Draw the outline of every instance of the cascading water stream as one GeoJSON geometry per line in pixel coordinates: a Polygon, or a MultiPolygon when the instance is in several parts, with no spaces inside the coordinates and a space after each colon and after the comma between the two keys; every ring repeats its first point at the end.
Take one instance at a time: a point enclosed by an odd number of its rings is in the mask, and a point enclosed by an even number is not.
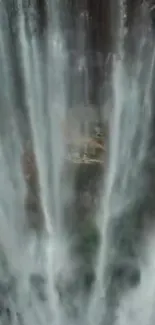
{"type": "Polygon", "coordinates": [[[25,81],[25,92],[29,114],[32,133],[33,144],[38,172],[40,191],[40,196],[43,213],[43,218],[45,218],[45,231],[41,244],[43,251],[39,253],[44,255],[41,260],[43,271],[47,280],[47,285],[49,311],[51,308],[52,323],[56,325],[65,322],[65,316],[63,310],[63,306],[60,302],[59,294],[56,288],[58,277],[68,278],[72,267],[72,263],[69,259],[69,245],[67,241],[64,226],[62,206],[63,206],[63,201],[61,185],[62,171],[64,163],[65,146],[64,137],[62,126],[65,120],[67,100],[67,93],[65,89],[64,70],[67,64],[66,59],[67,59],[59,19],[59,10],[57,2],[48,2],[48,9],[49,19],[53,19],[49,23],[46,38],[46,42],[47,48],[45,57],[42,57],[39,42],[34,35],[29,42],[27,38],[23,6],[19,15],[19,32],[21,55],[21,64],[23,68],[23,73],[25,81]]]}
{"type": "Polygon", "coordinates": [[[0,145],[0,160],[1,168],[0,166],[1,176],[1,194],[0,198],[1,202],[1,245],[5,247],[8,262],[15,264],[9,267],[14,268],[20,271],[18,260],[22,259],[22,250],[21,245],[24,245],[24,236],[25,216],[24,201],[26,190],[24,179],[21,166],[21,155],[22,149],[19,135],[14,113],[15,103],[13,81],[11,73],[11,63],[9,59],[8,28],[8,23],[3,6],[0,3],[0,11],[2,28],[0,30],[0,53],[1,67],[0,71],[1,75],[1,90],[0,94],[1,98],[1,107],[0,138],[1,136],[0,145]],[[7,231],[10,231],[10,243],[6,241],[7,231]],[[8,64],[5,64],[6,60],[8,64]]]}
{"type": "MultiPolygon", "coordinates": [[[[22,314],[24,324],[31,323],[48,323],[48,314],[54,325],[59,324],[65,321],[64,314],[62,317],[63,308],[59,301],[59,295],[56,288],[56,277],[63,270],[64,279],[72,264],[69,260],[69,250],[65,235],[62,231],[63,225],[62,201],[61,178],[64,159],[65,146],[62,127],[62,123],[65,119],[67,94],[65,90],[64,71],[66,57],[58,17],[56,14],[56,2],[52,4],[52,10],[54,10],[52,25],[50,23],[47,35],[47,57],[42,58],[41,54],[39,40],[35,36],[28,40],[24,10],[24,1],[17,4],[18,12],[17,17],[18,25],[17,29],[18,33],[20,62],[24,83],[26,105],[29,113],[32,135],[33,148],[35,156],[38,172],[40,189],[40,197],[44,222],[44,228],[40,237],[33,232],[24,235],[24,231],[26,224],[25,200],[26,194],[26,188],[22,174],[21,165],[21,160],[20,137],[16,131],[17,126],[13,124],[14,120],[14,93],[12,92],[11,75],[9,68],[11,61],[9,57],[7,15],[1,3],[1,14],[4,21],[0,30],[0,35],[1,47],[0,52],[2,76],[4,76],[3,85],[3,95],[2,100],[5,95],[4,107],[6,111],[4,113],[4,135],[1,141],[1,184],[5,184],[7,192],[3,189],[1,192],[1,228],[2,232],[1,237],[2,245],[9,263],[14,263],[15,270],[10,271],[15,277],[19,275],[21,279],[18,285],[17,301],[13,303],[14,315],[17,312],[22,314]],[[40,304],[28,283],[31,274],[41,272],[41,276],[46,277],[46,290],[48,293],[48,301],[45,306],[40,304]],[[9,248],[5,239],[8,227],[11,236],[8,245],[11,245],[11,257],[9,248]],[[45,68],[45,78],[42,78],[42,72],[45,68]],[[6,198],[8,194],[9,204],[6,203],[6,198]],[[31,309],[27,306],[31,300],[31,309]],[[6,214],[9,221],[5,220],[6,214]],[[9,117],[10,123],[7,122],[9,117]],[[20,262],[23,267],[19,266],[20,262]],[[11,126],[13,130],[11,134],[11,126]]],[[[15,317],[16,325],[19,320],[15,317]]],[[[48,9],[50,14],[51,8],[48,9]]]]}
{"type": "MultiPolygon", "coordinates": [[[[139,315],[133,319],[129,317],[132,293],[124,288],[117,279],[117,274],[122,264],[131,269],[133,264],[136,270],[137,265],[144,274],[142,288],[138,289],[134,300],[139,307],[137,302],[146,287],[147,275],[151,273],[154,268],[153,255],[148,242],[148,269],[142,270],[143,266],[137,251],[130,255],[131,235],[134,222],[130,215],[137,201],[142,201],[146,193],[145,182],[145,162],[148,145],[152,105],[151,94],[155,60],[155,53],[152,43],[152,36],[148,25],[144,42],[144,37],[136,41],[140,44],[138,58],[133,60],[131,70],[128,64],[128,54],[125,49],[125,23],[127,6],[124,0],[119,0],[118,31],[116,38],[116,54],[113,61],[111,84],[112,88],[113,107],[110,128],[109,158],[103,192],[104,196],[98,213],[100,226],[100,243],[98,255],[94,265],[94,271],[96,278],[90,296],[86,297],[84,287],[76,291],[74,284],[76,280],[75,269],[79,267],[80,262],[73,256],[72,241],[68,236],[64,209],[67,195],[63,190],[74,191],[65,177],[65,187],[62,180],[67,150],[62,124],[66,122],[68,99],[71,94],[68,85],[66,72],[69,68],[69,55],[61,20],[61,12],[67,10],[67,5],[61,1],[53,0],[47,1],[48,24],[44,41],[45,49],[37,34],[29,35],[33,23],[29,18],[29,29],[25,16],[25,0],[17,0],[17,23],[18,57],[23,79],[24,97],[30,124],[32,144],[37,169],[41,210],[35,214],[41,213],[42,223],[42,229],[38,232],[34,229],[30,229],[27,220],[27,211],[25,205],[25,200],[27,193],[27,187],[21,164],[23,151],[20,135],[16,121],[16,104],[9,39],[9,17],[3,2],[0,2],[0,83],[0,241],[0,324],[26,325],[37,324],[43,325],[98,324],[110,325],[115,324],[139,324],[140,320],[139,315]],[[143,68],[143,59],[145,55],[147,58],[143,68]],[[150,51],[146,49],[148,42],[150,51]],[[1,308],[6,311],[1,313],[1,308]]],[[[82,66],[86,78],[84,99],[79,84],[75,85],[74,104],[87,100],[84,104],[89,105],[88,79],[89,79],[85,38],[81,40],[81,35],[89,36],[84,31],[85,12],[80,23],[80,30],[77,48],[78,55],[84,60],[82,66]]],[[[147,306],[147,312],[142,324],[152,325],[152,307],[147,306]]],[[[154,287],[154,281],[151,277],[149,288],[153,285],[153,289],[149,289],[149,303],[153,301],[154,287]]],[[[127,277],[125,273],[125,284],[128,289],[127,277]]]]}
{"type": "MultiPolygon", "coordinates": [[[[104,193],[103,202],[101,206],[99,223],[101,236],[101,241],[97,263],[95,266],[96,276],[96,280],[90,301],[88,316],[91,324],[97,321],[97,323],[113,324],[117,323],[117,314],[119,309],[120,295],[124,296],[123,292],[124,284],[121,285],[119,273],[122,272],[126,287],[128,279],[126,273],[127,268],[136,268],[139,263],[136,248],[133,256],[129,254],[133,249],[132,239],[134,226],[135,222],[128,211],[132,210],[138,201],[143,199],[146,194],[145,185],[145,163],[148,148],[152,106],[151,95],[154,67],[155,53],[154,49],[151,50],[150,61],[147,59],[147,74],[145,69],[142,65],[145,48],[141,49],[140,54],[133,64],[134,69],[129,71],[128,67],[127,54],[124,47],[124,17],[126,17],[125,6],[125,1],[120,2],[120,22],[116,42],[116,57],[114,57],[112,78],[113,108],[111,119],[110,130],[109,159],[107,168],[105,184],[103,192],[104,193]],[[145,78],[142,86],[140,78],[145,78]],[[139,70],[139,61],[141,64],[141,70],[139,70]]],[[[147,25],[147,36],[151,44],[150,29],[147,25]]],[[[142,34],[142,39],[138,40],[139,43],[147,43],[142,34]]],[[[136,277],[139,278],[137,271],[135,271],[136,277]]],[[[119,319],[118,324],[122,321],[119,319]]]]}

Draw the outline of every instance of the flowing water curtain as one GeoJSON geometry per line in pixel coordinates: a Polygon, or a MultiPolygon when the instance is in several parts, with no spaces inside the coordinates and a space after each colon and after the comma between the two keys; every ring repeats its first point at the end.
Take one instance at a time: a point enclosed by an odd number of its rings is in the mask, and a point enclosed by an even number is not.
{"type": "MultiPolygon", "coordinates": [[[[18,236],[14,234],[16,236],[17,242],[20,238],[21,243],[24,232],[24,227],[26,223],[26,219],[24,205],[25,198],[26,192],[26,187],[24,183],[24,178],[22,174],[21,160],[22,150],[22,145],[20,141],[20,137],[18,127],[16,121],[16,101],[13,84],[14,84],[12,65],[10,54],[10,46],[9,41],[10,39],[9,34],[10,32],[7,13],[1,2],[0,11],[1,18],[0,39],[1,47],[0,51],[1,69],[1,108],[0,112],[1,116],[0,134],[1,138],[1,154],[2,172],[4,169],[4,174],[6,178],[6,183],[4,184],[8,186],[8,193],[10,193],[10,200],[11,200],[10,204],[13,210],[8,213],[8,217],[13,228],[10,232],[13,231],[17,232],[18,236]],[[14,229],[19,226],[19,233],[18,229],[14,229]]],[[[1,191],[1,195],[4,195],[2,201],[7,203],[6,204],[9,210],[9,205],[6,201],[7,194],[2,192],[1,191]]],[[[14,243],[14,245],[17,245],[17,250],[20,246],[20,244],[14,243]]]]}
{"type": "Polygon", "coordinates": [[[124,11],[124,5],[120,0],[119,15],[118,34],[116,34],[116,56],[113,68],[113,78],[112,82],[113,92],[113,108],[112,121],[110,131],[110,148],[109,163],[106,177],[103,206],[101,209],[101,243],[96,270],[96,282],[92,296],[91,307],[91,318],[95,315],[107,320],[110,319],[114,321],[115,315],[115,308],[118,300],[119,292],[115,292],[115,285],[113,277],[113,263],[119,254],[122,255],[122,251],[116,251],[120,244],[118,239],[118,243],[113,243],[113,225],[115,218],[119,219],[124,215],[129,203],[134,205],[135,197],[132,192],[141,185],[141,180],[140,176],[143,171],[144,161],[147,151],[151,104],[149,101],[150,92],[152,81],[152,65],[154,65],[154,53],[151,53],[152,61],[150,65],[149,71],[146,77],[146,84],[149,84],[149,89],[145,94],[144,107],[141,103],[141,98],[139,94],[140,83],[137,80],[137,71],[134,71],[133,75],[128,76],[128,64],[124,47],[124,11]],[[137,137],[137,132],[144,135],[140,137],[140,143],[137,144],[137,152],[133,158],[133,146],[137,137]],[[132,120],[131,129],[129,126],[132,120]],[[110,273],[107,273],[107,266],[110,273]],[[109,268],[111,262],[111,270],[109,268]],[[97,313],[95,313],[95,308],[97,313]]]}
{"type": "Polygon", "coordinates": [[[32,134],[33,144],[37,165],[40,189],[40,194],[45,222],[45,240],[42,241],[42,247],[45,253],[44,256],[43,270],[47,278],[48,304],[55,322],[61,323],[63,317],[68,317],[64,312],[64,308],[59,299],[59,294],[56,284],[59,273],[65,280],[72,271],[72,261],[70,257],[70,250],[69,243],[66,237],[63,219],[62,202],[63,200],[61,186],[61,175],[64,162],[65,148],[65,143],[63,133],[61,127],[63,119],[65,121],[66,112],[67,92],[65,88],[64,71],[66,64],[65,39],[64,41],[59,18],[59,12],[61,9],[56,2],[49,1],[47,4],[49,22],[46,37],[46,42],[47,50],[44,57],[40,54],[40,44],[38,38],[33,34],[29,40],[26,32],[25,15],[22,7],[20,7],[19,22],[19,33],[21,62],[25,84],[25,97],[29,114],[32,134]]]}

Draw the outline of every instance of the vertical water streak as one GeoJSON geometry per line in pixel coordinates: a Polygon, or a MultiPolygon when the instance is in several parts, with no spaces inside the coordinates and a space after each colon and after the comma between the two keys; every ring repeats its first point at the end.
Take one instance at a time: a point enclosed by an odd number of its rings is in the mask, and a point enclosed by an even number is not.
{"type": "Polygon", "coordinates": [[[17,125],[15,119],[15,103],[13,83],[14,82],[12,72],[9,43],[9,30],[8,17],[2,2],[0,8],[1,25],[0,28],[0,57],[1,65],[0,69],[1,77],[1,92],[0,90],[1,103],[0,138],[0,151],[1,189],[0,193],[1,209],[1,243],[2,247],[5,251],[6,257],[10,263],[10,268],[14,268],[14,271],[20,272],[20,261],[22,261],[22,257],[25,253],[24,246],[24,237],[25,215],[24,203],[26,191],[23,174],[22,176],[21,159],[22,150],[17,125]],[[8,237],[8,241],[6,240],[6,236],[8,237]]]}
{"type": "Polygon", "coordinates": [[[18,14],[19,24],[18,28],[19,30],[19,34],[21,57],[21,62],[24,80],[25,92],[25,98],[27,102],[27,106],[30,117],[31,126],[37,164],[39,171],[38,173],[40,189],[40,196],[44,215],[45,219],[45,227],[47,231],[51,234],[52,230],[51,223],[51,213],[52,213],[49,199],[48,182],[48,168],[44,168],[47,164],[47,160],[46,143],[46,129],[42,128],[43,118],[44,120],[43,110],[43,106],[41,95],[42,95],[42,91],[40,83],[40,75],[38,69],[40,68],[38,60],[39,52],[34,59],[34,52],[36,51],[35,42],[30,44],[27,39],[25,21],[23,7],[19,5],[20,10],[18,14]],[[39,85],[39,89],[35,88],[39,85]]]}
{"type": "Polygon", "coordinates": [[[50,131],[49,135],[50,135],[49,143],[51,146],[52,151],[51,154],[51,159],[53,195],[54,216],[54,220],[53,220],[56,224],[57,230],[61,232],[62,222],[62,192],[61,190],[62,186],[61,182],[65,156],[65,139],[64,134],[63,127],[66,122],[67,98],[67,80],[64,79],[68,77],[65,73],[67,70],[67,55],[65,46],[66,46],[63,33],[61,29],[61,24],[60,15],[62,7],[61,2],[53,1],[54,2],[48,1],[48,13],[51,20],[47,33],[47,56],[46,75],[47,107],[49,127],[50,131]]]}
{"type": "MultiPolygon", "coordinates": [[[[24,12],[23,8],[24,4],[19,4],[19,8],[20,10],[18,15],[19,23],[19,36],[20,40],[21,62],[23,70],[23,74],[25,90],[25,98],[27,102],[27,107],[29,114],[31,126],[33,143],[33,148],[35,156],[38,174],[40,189],[40,198],[42,206],[43,216],[45,219],[45,227],[42,231],[43,238],[41,240],[40,247],[37,245],[36,249],[39,250],[40,258],[42,261],[41,270],[40,270],[47,279],[48,298],[49,314],[51,314],[53,324],[59,323],[58,319],[61,317],[61,309],[58,300],[58,294],[55,286],[54,262],[53,258],[59,254],[57,244],[54,240],[57,240],[57,229],[52,225],[52,221],[56,224],[53,218],[52,197],[52,187],[55,184],[51,184],[51,175],[52,169],[50,157],[51,155],[51,130],[49,129],[51,120],[49,121],[51,117],[48,107],[43,107],[43,93],[45,90],[45,86],[42,82],[41,73],[41,64],[39,50],[36,39],[32,37],[32,39],[28,41],[26,31],[24,12]]],[[[31,321],[36,322],[35,309],[35,299],[32,303],[33,308],[31,314],[30,312],[31,321]]],[[[28,310],[23,311],[25,321],[27,321],[28,315],[28,310]]],[[[54,62],[48,61],[49,69],[54,62]]],[[[44,310],[42,315],[46,316],[46,310],[44,310]]]]}
{"type": "MultiPolygon", "coordinates": [[[[143,175],[144,169],[144,163],[147,151],[151,113],[151,100],[152,78],[152,73],[154,65],[154,51],[151,55],[151,62],[146,61],[148,69],[144,77],[146,89],[140,93],[141,85],[140,74],[137,79],[137,60],[141,60],[141,57],[134,61],[133,65],[135,69],[129,75],[128,65],[123,45],[124,41],[124,26],[123,21],[125,13],[123,8],[120,6],[120,28],[118,28],[116,53],[119,54],[114,59],[112,82],[113,92],[113,109],[110,127],[109,160],[106,175],[104,191],[104,197],[100,211],[101,221],[100,226],[101,242],[96,270],[96,281],[90,304],[90,319],[92,323],[98,318],[98,325],[103,321],[113,323],[115,323],[115,310],[117,303],[117,299],[119,292],[115,291],[115,280],[113,276],[114,268],[115,263],[119,263],[119,259],[126,258],[130,257],[123,255],[123,251],[118,251],[120,244],[115,233],[115,227],[127,212],[144,193],[144,188],[145,176],[143,175]]],[[[120,2],[121,5],[125,2],[120,2]]]]}

